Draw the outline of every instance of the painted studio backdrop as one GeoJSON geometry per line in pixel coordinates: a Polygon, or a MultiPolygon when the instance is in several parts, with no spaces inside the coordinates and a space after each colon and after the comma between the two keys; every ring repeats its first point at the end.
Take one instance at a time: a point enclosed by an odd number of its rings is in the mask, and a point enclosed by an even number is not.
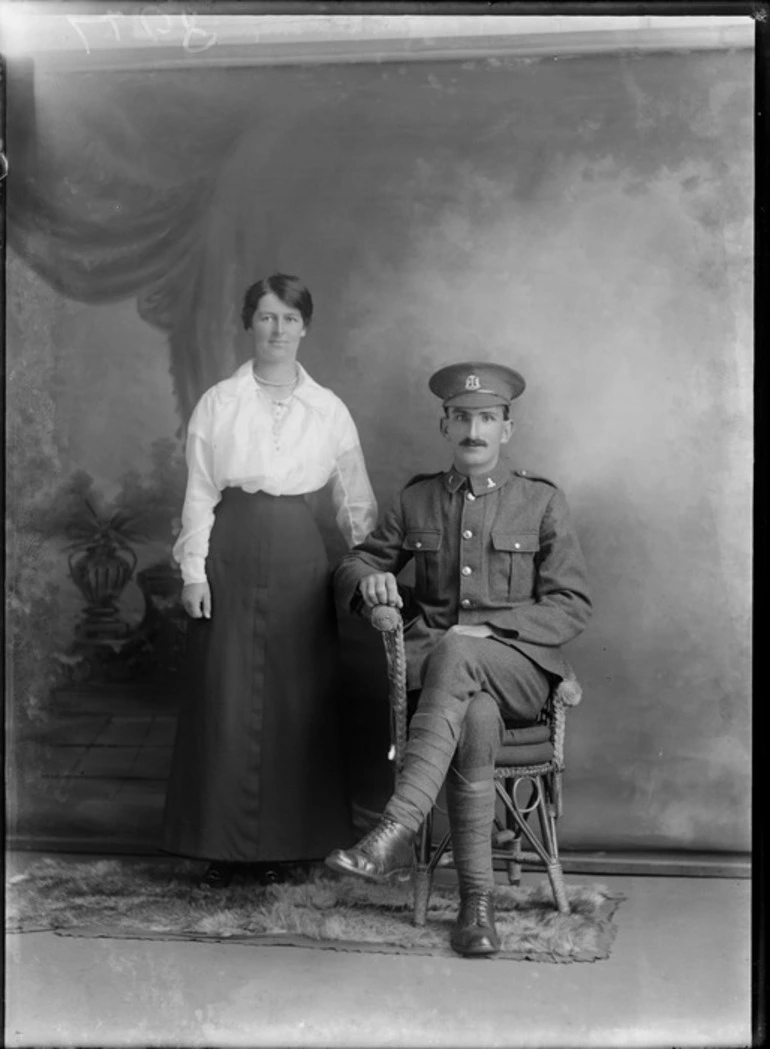
{"type": "MultiPolygon", "coordinates": [[[[596,611],[591,627],[567,652],[584,687],[584,702],[569,719],[563,848],[745,851],[749,846],[749,693],[752,267],[752,54],[713,52],[547,58],[97,73],[37,73],[33,119],[18,136],[24,147],[9,181],[8,385],[12,715],[19,744],[15,803],[20,834],[54,747],[25,763],[23,742],[66,710],[95,711],[94,691],[145,707],[173,678],[177,626],[167,564],[180,502],[179,432],[199,394],[250,355],[238,318],[243,291],[255,278],[277,269],[299,274],[311,288],[318,310],[300,358],[315,379],[337,391],[352,410],[381,507],[413,473],[440,469],[447,461],[427,376],[444,363],[470,358],[497,359],[522,371],[528,381],[508,459],[554,480],[567,493],[590,567],[596,611]],[[73,576],[73,526],[86,500],[100,515],[140,507],[145,530],[118,542],[128,565],[112,623],[89,622],[91,642],[102,629],[115,671],[110,677],[83,635],[87,597],[73,576]]],[[[385,684],[379,643],[360,625],[344,621],[350,786],[357,805],[375,809],[387,795],[385,684]]]]}

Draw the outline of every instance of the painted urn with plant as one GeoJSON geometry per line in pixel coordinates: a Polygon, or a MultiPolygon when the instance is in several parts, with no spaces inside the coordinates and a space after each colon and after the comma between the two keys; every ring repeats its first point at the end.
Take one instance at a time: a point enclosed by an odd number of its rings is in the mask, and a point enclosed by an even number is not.
{"type": "Polygon", "coordinates": [[[129,626],[120,615],[119,604],[121,597],[135,570],[138,558],[133,546],[144,542],[144,537],[134,514],[127,505],[118,502],[110,503],[94,489],[93,478],[84,470],[77,470],[62,481],[48,499],[29,513],[27,525],[32,532],[43,538],[57,543],[63,541],[71,579],[85,601],[85,607],[75,627],[75,639],[80,642],[121,642],[129,632],[129,626]]]}
{"type": "Polygon", "coordinates": [[[74,515],[67,527],[70,576],[86,601],[84,613],[76,627],[76,637],[85,640],[119,640],[127,635],[129,627],[120,617],[118,606],[119,600],[133,574],[138,558],[131,544],[143,542],[143,534],[135,527],[134,516],[125,509],[100,508],[93,499],[84,496],[79,512],[74,515]]]}

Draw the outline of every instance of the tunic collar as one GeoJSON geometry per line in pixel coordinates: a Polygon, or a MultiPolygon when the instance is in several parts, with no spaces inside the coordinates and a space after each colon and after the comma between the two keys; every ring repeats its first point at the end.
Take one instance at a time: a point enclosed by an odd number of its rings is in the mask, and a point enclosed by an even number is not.
{"type": "Polygon", "coordinates": [[[511,477],[511,470],[501,458],[493,470],[486,474],[476,475],[469,477],[452,468],[444,474],[444,484],[449,491],[455,493],[467,482],[468,486],[476,497],[495,491],[506,483],[511,477]]]}

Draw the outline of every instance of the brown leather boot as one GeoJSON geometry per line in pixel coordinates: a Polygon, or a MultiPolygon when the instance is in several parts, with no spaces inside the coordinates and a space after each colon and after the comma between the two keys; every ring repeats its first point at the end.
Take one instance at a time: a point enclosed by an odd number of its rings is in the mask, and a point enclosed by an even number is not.
{"type": "Polygon", "coordinates": [[[385,881],[395,876],[408,877],[413,864],[414,856],[412,845],[414,836],[412,831],[392,820],[385,818],[352,848],[345,850],[335,850],[326,857],[325,864],[337,872],[356,875],[372,881],[385,881]]]}
{"type": "Polygon", "coordinates": [[[500,941],[496,930],[493,895],[491,891],[472,891],[462,896],[458,917],[451,934],[451,946],[459,954],[470,957],[478,957],[492,955],[500,951],[500,941]]]}

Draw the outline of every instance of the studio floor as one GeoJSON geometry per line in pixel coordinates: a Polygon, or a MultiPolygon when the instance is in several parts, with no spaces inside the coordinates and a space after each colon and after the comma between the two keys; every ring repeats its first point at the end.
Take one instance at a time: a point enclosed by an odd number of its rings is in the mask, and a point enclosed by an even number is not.
{"type": "MultiPolygon", "coordinates": [[[[441,1046],[570,1047],[741,1047],[750,1045],[750,883],[747,879],[666,877],[603,877],[571,875],[571,882],[601,882],[627,896],[617,914],[618,935],[608,961],[563,964],[366,954],[301,948],[61,937],[47,931],[10,936],[6,940],[6,1046],[215,1046],[441,1046]]],[[[28,851],[8,856],[8,874],[20,872],[38,855],[28,851]]]]}
{"type": "MultiPolygon", "coordinates": [[[[750,883],[744,866],[723,861],[706,877],[688,877],[673,863],[659,865],[677,877],[629,875],[627,861],[624,875],[567,872],[569,881],[603,884],[627,897],[617,913],[618,935],[608,961],[566,964],[438,958],[212,943],[71,938],[44,931],[6,937],[5,1042],[8,1046],[137,1046],[385,1046],[626,1047],[716,1046],[725,1049],[750,1045],[750,883]]],[[[15,749],[36,773],[12,801],[7,872],[10,877],[45,853],[76,861],[90,854],[156,855],[177,707],[170,693],[142,694],[115,686],[108,695],[91,689],[70,689],[58,697],[57,716],[15,740],[15,749]]]]}

